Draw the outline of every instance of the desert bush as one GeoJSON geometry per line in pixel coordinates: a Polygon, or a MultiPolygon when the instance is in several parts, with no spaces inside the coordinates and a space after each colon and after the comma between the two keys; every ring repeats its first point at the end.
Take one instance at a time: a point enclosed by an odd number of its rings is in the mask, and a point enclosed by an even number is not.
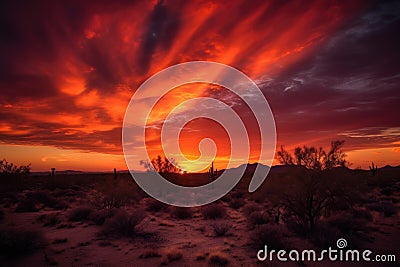
{"type": "Polygon", "coordinates": [[[193,214],[192,210],[191,208],[179,207],[174,207],[171,213],[173,217],[180,219],[185,219],[192,218],[193,214]]]}
{"type": "Polygon", "coordinates": [[[248,221],[250,228],[253,228],[258,225],[268,224],[270,221],[269,216],[265,213],[259,211],[255,211],[248,215],[248,221]]]}
{"type": "Polygon", "coordinates": [[[347,234],[354,233],[361,230],[365,228],[365,224],[368,222],[364,219],[359,219],[353,218],[351,213],[344,213],[333,216],[326,220],[329,226],[336,228],[340,231],[341,234],[347,234]]]}
{"type": "Polygon", "coordinates": [[[231,225],[229,223],[225,222],[218,222],[220,223],[215,223],[211,225],[212,228],[214,232],[215,236],[219,237],[224,236],[226,235],[231,228],[231,225]]]}
{"type": "Polygon", "coordinates": [[[69,188],[65,189],[57,189],[53,192],[53,196],[56,197],[74,197],[79,196],[83,193],[76,190],[69,188]]]}
{"type": "Polygon", "coordinates": [[[325,249],[329,247],[334,247],[335,243],[336,243],[337,239],[342,237],[339,229],[325,223],[321,223],[315,230],[311,235],[310,238],[311,242],[319,248],[321,249],[325,249]]]}
{"type": "Polygon", "coordinates": [[[161,265],[167,265],[172,262],[181,260],[183,258],[183,254],[178,250],[173,249],[166,252],[166,258],[162,261],[161,265]]]}
{"type": "Polygon", "coordinates": [[[25,198],[19,202],[15,210],[17,212],[37,212],[38,210],[37,206],[37,202],[35,199],[31,198],[25,198]]]}
{"type": "Polygon", "coordinates": [[[365,205],[368,210],[372,211],[383,212],[383,209],[381,205],[380,204],[380,203],[375,202],[373,203],[369,203],[365,205]]]}
{"type": "Polygon", "coordinates": [[[215,252],[211,254],[209,258],[209,264],[212,266],[225,266],[229,265],[229,257],[226,255],[219,252],[215,252]]]}
{"type": "Polygon", "coordinates": [[[202,207],[201,212],[204,218],[207,219],[213,219],[222,218],[226,216],[226,211],[224,207],[224,206],[216,204],[212,204],[202,207]]]}
{"type": "Polygon", "coordinates": [[[139,258],[158,258],[162,256],[157,252],[158,251],[153,250],[148,250],[146,251],[139,256],[139,258]]]}
{"type": "Polygon", "coordinates": [[[348,243],[347,249],[359,249],[365,247],[365,242],[371,242],[371,239],[366,233],[368,229],[366,227],[366,220],[361,219],[357,219],[351,218],[351,214],[349,212],[344,216],[336,216],[325,221],[320,224],[309,236],[312,243],[321,249],[325,249],[330,246],[333,247],[336,243],[339,238],[345,238],[348,243]]]}
{"type": "Polygon", "coordinates": [[[294,219],[293,217],[289,217],[285,218],[285,223],[287,227],[289,230],[290,231],[296,234],[301,237],[306,237],[309,233],[309,229],[307,225],[294,219]]]}
{"type": "Polygon", "coordinates": [[[68,220],[76,222],[77,221],[84,221],[88,219],[90,215],[93,211],[90,207],[79,207],[72,210],[71,211],[68,216],[68,220]]]}
{"type": "Polygon", "coordinates": [[[244,206],[242,211],[244,215],[248,216],[255,211],[260,211],[260,205],[254,203],[250,203],[245,206],[244,206]]]}
{"type": "Polygon", "coordinates": [[[123,210],[120,210],[114,217],[108,220],[105,224],[101,234],[108,236],[125,237],[129,237],[134,238],[140,231],[139,227],[141,223],[145,217],[145,212],[142,210],[136,210],[134,213],[130,214],[123,210]]]}
{"type": "Polygon", "coordinates": [[[383,202],[381,203],[371,203],[366,205],[367,209],[373,211],[375,211],[383,213],[385,217],[390,217],[396,214],[397,213],[397,209],[395,205],[393,203],[389,202],[383,202]]]}
{"type": "Polygon", "coordinates": [[[155,199],[151,198],[149,200],[146,205],[146,209],[147,211],[158,212],[161,210],[166,210],[168,209],[168,205],[159,201],[155,199]]]}
{"type": "Polygon", "coordinates": [[[221,198],[221,202],[222,201],[226,203],[229,203],[231,201],[231,197],[230,194],[227,194],[221,198]]]}
{"type": "Polygon", "coordinates": [[[55,213],[51,213],[49,214],[44,214],[40,215],[37,219],[39,222],[43,223],[44,226],[55,226],[61,222],[61,220],[59,218],[59,214],[55,213]]]}
{"type": "Polygon", "coordinates": [[[48,191],[31,191],[33,192],[29,192],[26,194],[28,198],[29,197],[34,199],[40,203],[41,203],[47,206],[51,206],[54,204],[55,200],[50,194],[48,191]]]}
{"type": "Polygon", "coordinates": [[[117,211],[116,209],[110,211],[100,210],[95,210],[90,213],[87,219],[97,225],[103,225],[107,219],[113,217],[117,211]]]}
{"type": "Polygon", "coordinates": [[[3,184],[2,185],[1,189],[5,189],[10,190],[17,189],[21,184],[21,177],[25,176],[25,175],[30,173],[30,164],[28,165],[24,165],[18,166],[12,163],[7,162],[4,158],[3,160],[0,160],[0,184],[3,184]]]}
{"type": "Polygon", "coordinates": [[[244,200],[240,198],[235,198],[237,199],[233,199],[229,204],[230,207],[234,209],[238,209],[245,205],[245,201],[244,200]]]}
{"type": "Polygon", "coordinates": [[[27,193],[27,197],[33,199],[38,203],[40,203],[47,207],[52,208],[58,210],[65,209],[69,208],[65,201],[60,201],[51,195],[50,192],[46,191],[42,190],[44,191],[36,191],[27,193]]]}
{"type": "Polygon", "coordinates": [[[351,213],[352,213],[352,217],[356,219],[361,219],[365,220],[369,222],[371,222],[373,219],[371,212],[369,210],[359,209],[353,209],[351,213]]]}
{"type": "Polygon", "coordinates": [[[395,193],[393,192],[397,192],[395,186],[389,186],[391,187],[387,187],[381,188],[381,194],[382,194],[386,196],[391,196],[395,193]]]}
{"type": "Polygon", "coordinates": [[[394,216],[397,212],[397,208],[396,207],[393,203],[389,202],[383,202],[382,204],[382,208],[384,216],[386,217],[390,217],[394,216]]]}
{"type": "Polygon", "coordinates": [[[57,238],[53,240],[52,244],[60,244],[68,242],[68,238],[57,238]]]}
{"type": "Polygon", "coordinates": [[[244,195],[244,192],[240,191],[233,191],[235,192],[231,192],[231,197],[235,199],[242,199],[244,195]]]}
{"type": "Polygon", "coordinates": [[[16,204],[19,200],[18,194],[16,192],[12,192],[11,191],[7,192],[0,192],[0,201],[3,205],[3,207],[7,208],[14,204],[16,204]]]}
{"type": "Polygon", "coordinates": [[[259,249],[263,249],[266,244],[269,249],[273,249],[278,250],[282,249],[287,250],[290,248],[290,244],[287,238],[283,233],[281,228],[275,225],[262,225],[257,227],[251,234],[250,237],[252,241],[254,248],[259,249]]]}
{"type": "Polygon", "coordinates": [[[6,228],[2,227],[4,228],[0,228],[0,254],[7,257],[19,257],[27,255],[44,246],[45,245],[45,241],[42,235],[38,232],[29,230],[25,230],[13,228],[6,228]]]}
{"type": "Polygon", "coordinates": [[[101,184],[98,184],[94,196],[91,200],[92,205],[98,209],[102,209],[110,212],[114,209],[118,209],[123,207],[128,204],[132,201],[137,200],[138,196],[135,192],[134,194],[131,186],[127,181],[120,179],[118,180],[108,180],[101,184]]]}

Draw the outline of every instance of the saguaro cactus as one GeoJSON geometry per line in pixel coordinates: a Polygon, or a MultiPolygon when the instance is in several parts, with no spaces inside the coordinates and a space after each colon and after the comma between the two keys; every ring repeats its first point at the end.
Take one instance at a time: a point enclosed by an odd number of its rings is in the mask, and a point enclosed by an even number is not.
{"type": "Polygon", "coordinates": [[[213,161],[211,167],[208,171],[208,176],[211,181],[213,181],[217,178],[218,172],[218,171],[216,168],[214,172],[214,163],[213,161]]]}
{"type": "Polygon", "coordinates": [[[114,180],[118,179],[117,178],[117,171],[115,167],[114,169],[114,180]]]}
{"type": "Polygon", "coordinates": [[[51,176],[54,177],[55,172],[55,168],[51,168],[51,176]]]}
{"type": "Polygon", "coordinates": [[[373,175],[375,176],[376,173],[378,169],[378,168],[377,164],[375,167],[374,162],[372,162],[372,166],[369,166],[369,168],[373,175]]]}

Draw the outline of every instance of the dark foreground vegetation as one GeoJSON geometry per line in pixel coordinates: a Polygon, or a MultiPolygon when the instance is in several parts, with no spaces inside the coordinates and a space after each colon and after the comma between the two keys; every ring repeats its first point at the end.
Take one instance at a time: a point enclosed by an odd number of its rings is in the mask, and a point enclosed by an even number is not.
{"type": "MultiPolygon", "coordinates": [[[[170,206],[148,197],[135,183],[129,174],[119,173],[117,177],[112,174],[33,175],[26,172],[2,175],[0,185],[0,262],[17,266],[33,262],[37,265],[69,265],[103,264],[115,266],[132,263],[149,266],[160,265],[220,266],[239,265],[251,266],[257,263],[256,252],[266,244],[272,249],[324,249],[335,246],[337,238],[346,238],[349,248],[371,249],[383,253],[393,253],[399,260],[398,245],[400,234],[399,208],[400,194],[400,168],[387,166],[376,170],[373,174],[369,171],[348,169],[345,164],[332,164],[328,161],[302,161],[321,153],[332,160],[344,159],[322,151],[302,147],[295,156],[283,150],[282,154],[287,161],[285,165],[273,167],[266,182],[253,194],[247,192],[253,166],[249,165],[248,171],[234,190],[216,202],[202,207],[180,208],[170,206]]],[[[178,184],[193,186],[207,183],[210,179],[206,174],[168,174],[168,179],[178,184]]],[[[396,266],[386,262],[385,266],[396,266]]]]}

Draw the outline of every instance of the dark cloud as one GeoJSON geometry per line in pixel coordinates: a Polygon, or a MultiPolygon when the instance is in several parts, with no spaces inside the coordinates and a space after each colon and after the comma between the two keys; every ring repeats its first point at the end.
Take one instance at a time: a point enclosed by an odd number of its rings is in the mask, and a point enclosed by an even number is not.
{"type": "Polygon", "coordinates": [[[169,9],[164,5],[162,0],[157,3],[152,11],[149,15],[147,24],[148,26],[143,34],[141,44],[139,51],[138,59],[139,71],[142,74],[147,72],[152,60],[151,61],[152,56],[156,49],[156,48],[160,46],[164,49],[169,49],[173,42],[176,37],[177,33],[179,32],[180,22],[178,14],[169,9]]]}
{"type": "MultiPolygon", "coordinates": [[[[383,2],[372,7],[359,17],[351,19],[337,32],[333,35],[317,50],[305,58],[295,63],[275,76],[273,80],[265,83],[264,88],[265,94],[269,99],[276,116],[281,141],[292,139],[291,143],[297,143],[307,136],[311,139],[326,139],[340,137],[342,132],[370,127],[381,127],[390,128],[399,126],[397,111],[400,100],[400,54],[397,49],[400,45],[400,38],[397,32],[400,25],[400,5],[396,2],[383,2]]],[[[362,140],[369,145],[389,144],[393,140],[379,139],[380,143],[373,143],[377,140],[362,140]]],[[[351,138],[350,145],[360,143],[351,138]]]]}

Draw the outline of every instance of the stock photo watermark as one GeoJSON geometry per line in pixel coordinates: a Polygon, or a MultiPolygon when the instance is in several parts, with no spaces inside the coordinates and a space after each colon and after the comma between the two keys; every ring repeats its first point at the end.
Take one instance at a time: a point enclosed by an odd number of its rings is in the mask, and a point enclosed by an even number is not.
{"type": "Polygon", "coordinates": [[[374,255],[372,251],[367,249],[363,250],[349,249],[345,249],[347,246],[347,240],[343,238],[339,238],[336,243],[336,247],[330,247],[321,251],[317,251],[312,249],[299,251],[294,249],[289,251],[285,250],[269,250],[267,243],[262,250],[257,251],[257,259],[260,261],[271,261],[277,260],[283,262],[291,261],[295,262],[302,261],[315,261],[313,262],[328,260],[328,261],[351,262],[358,262],[362,261],[367,262],[396,262],[396,255],[392,254],[376,254],[374,255]]]}
{"type": "MultiPolygon", "coordinates": [[[[187,165],[191,164],[195,166],[200,162],[206,162],[207,153],[203,153],[204,147],[215,147],[214,141],[208,138],[202,139],[198,146],[201,155],[199,159],[190,160],[184,156],[179,147],[179,133],[188,122],[198,118],[205,118],[216,122],[223,127],[228,134],[231,147],[231,154],[225,171],[215,180],[205,185],[194,187],[186,187],[171,183],[156,171],[142,172],[134,172],[140,159],[151,161],[146,144],[146,128],[150,114],[160,99],[173,89],[183,85],[200,83],[220,86],[235,94],[249,107],[257,122],[260,135],[260,153],[258,161],[270,167],[274,158],[276,142],[276,136],[275,121],[269,105],[263,94],[254,81],[237,69],[220,63],[204,61],[193,61],[172,66],[157,73],[144,82],[137,90],[133,96],[126,110],[122,131],[122,142],[125,161],[134,179],[141,188],[151,196],[160,201],[174,206],[191,207],[204,205],[219,199],[232,190],[242,177],[245,171],[244,164],[236,169],[238,160],[246,160],[242,163],[247,163],[250,155],[250,144],[249,135],[241,118],[231,107],[219,99],[201,96],[184,101],[172,109],[163,123],[161,134],[161,145],[166,156],[173,155],[179,164],[187,165]]],[[[253,192],[261,185],[267,176],[270,169],[263,167],[257,166],[250,182],[248,191],[253,192]]],[[[208,158],[207,163],[203,168],[212,163],[213,159],[208,158]]]]}

